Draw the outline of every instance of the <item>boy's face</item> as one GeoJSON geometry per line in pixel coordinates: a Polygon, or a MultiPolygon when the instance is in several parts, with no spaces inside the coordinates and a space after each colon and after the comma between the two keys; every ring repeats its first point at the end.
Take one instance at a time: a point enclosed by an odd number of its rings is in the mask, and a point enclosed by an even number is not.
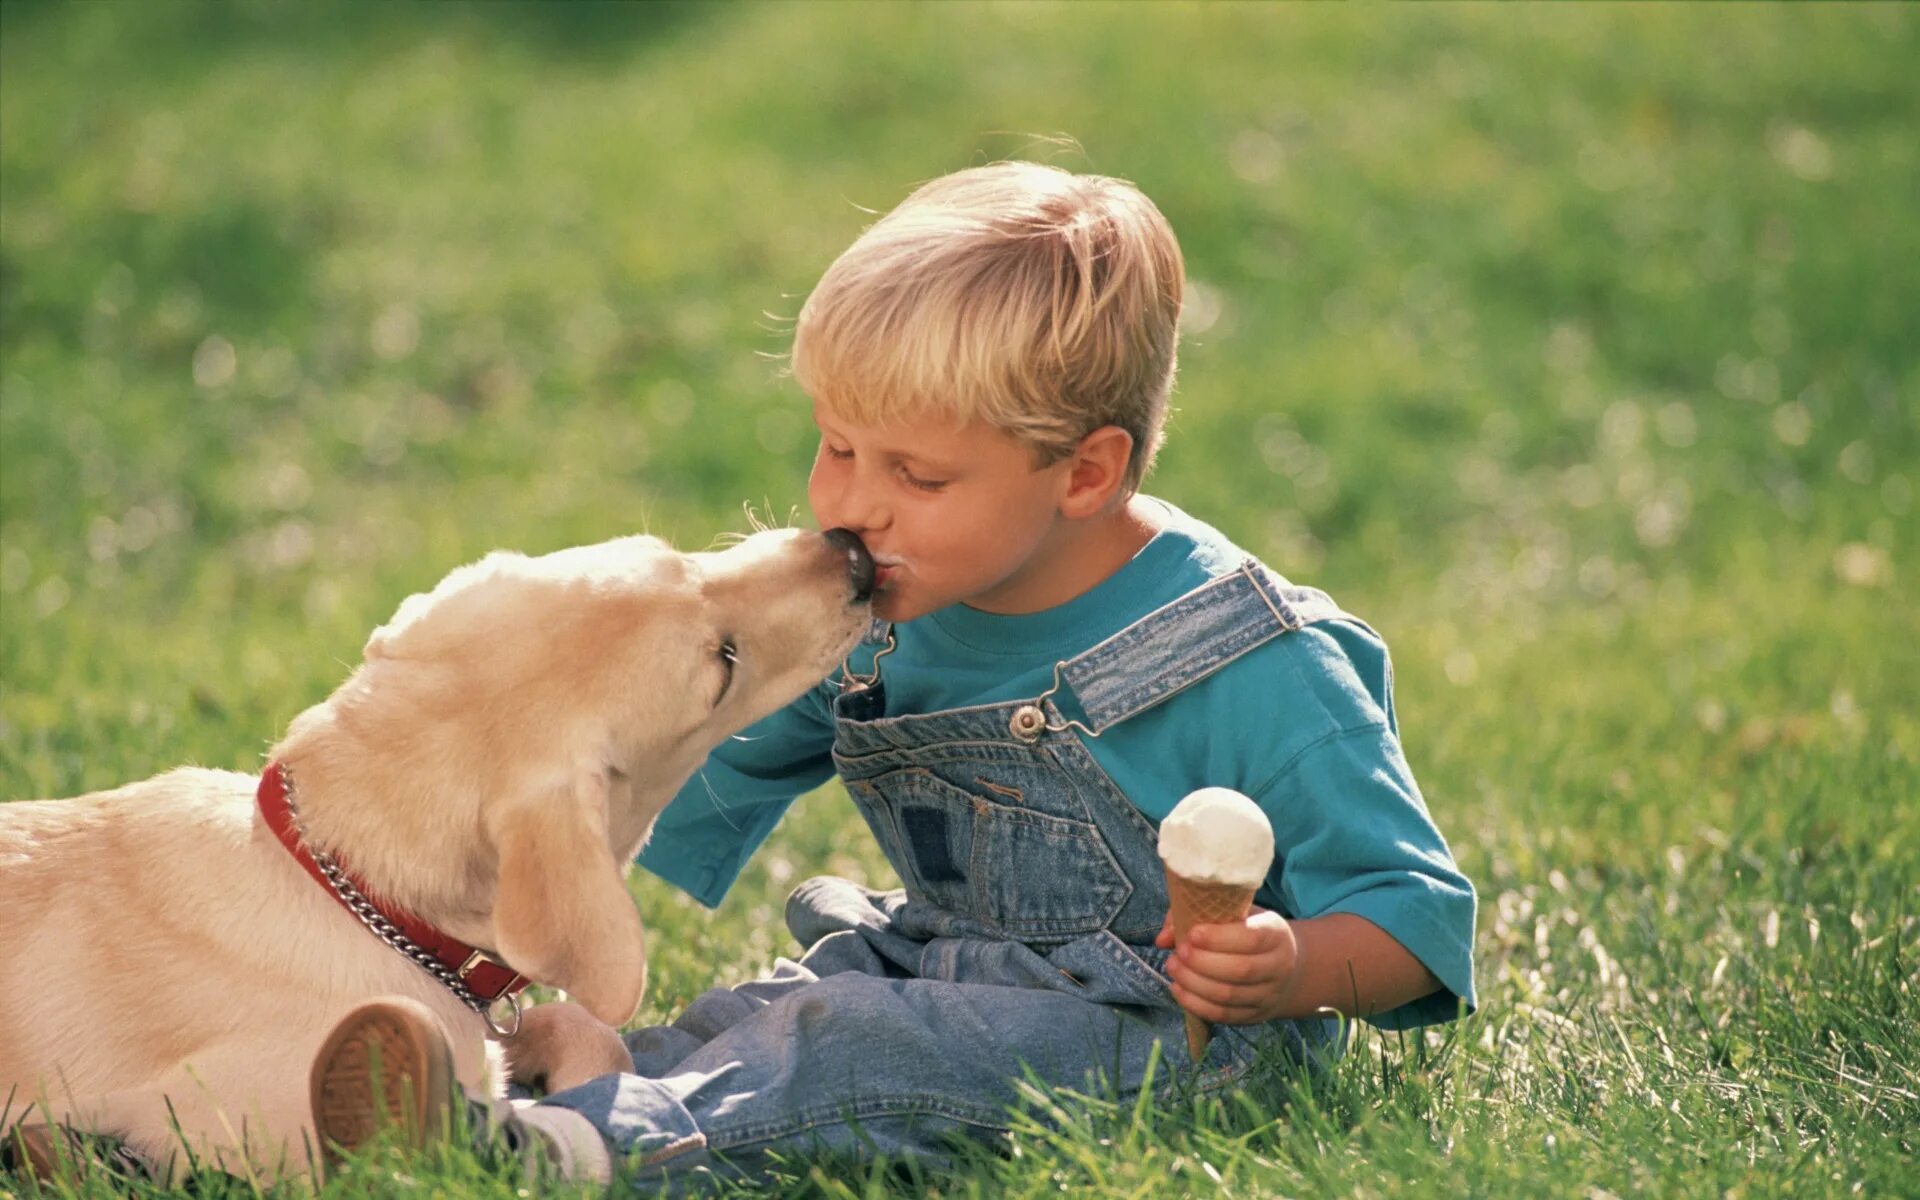
{"type": "Polygon", "coordinates": [[[1021,599],[1046,572],[1046,548],[1063,520],[1058,507],[1071,467],[1070,459],[1036,469],[1032,449],[1004,432],[979,422],[960,427],[937,421],[895,422],[878,427],[857,426],[816,405],[813,415],[822,437],[809,480],[809,502],[820,529],[846,527],[861,537],[877,564],[873,614],[889,621],[907,621],[960,601],[991,612],[1028,612],[1021,599]]]}

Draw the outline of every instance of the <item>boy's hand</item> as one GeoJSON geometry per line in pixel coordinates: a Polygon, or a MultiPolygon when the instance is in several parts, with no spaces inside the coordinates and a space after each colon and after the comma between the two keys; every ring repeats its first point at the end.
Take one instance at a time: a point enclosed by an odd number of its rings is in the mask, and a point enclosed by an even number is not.
{"type": "Polygon", "coordinates": [[[1287,1014],[1287,999],[1296,977],[1300,952],[1292,925],[1279,914],[1256,906],[1242,922],[1196,925],[1176,948],[1169,917],[1154,941],[1157,947],[1177,950],[1168,963],[1175,998],[1184,1010],[1211,1023],[1251,1024],[1287,1014]]]}

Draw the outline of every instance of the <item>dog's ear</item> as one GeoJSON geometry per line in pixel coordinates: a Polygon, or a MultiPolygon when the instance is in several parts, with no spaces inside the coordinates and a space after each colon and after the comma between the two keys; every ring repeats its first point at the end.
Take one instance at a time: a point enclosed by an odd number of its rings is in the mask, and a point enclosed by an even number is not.
{"type": "Polygon", "coordinates": [[[560,988],[607,1024],[618,1027],[633,1016],[644,993],[646,974],[643,927],[608,841],[608,781],[605,769],[579,769],[570,784],[529,802],[509,802],[489,811],[486,820],[498,857],[498,880],[493,917],[496,949],[517,971],[541,983],[560,988]]]}

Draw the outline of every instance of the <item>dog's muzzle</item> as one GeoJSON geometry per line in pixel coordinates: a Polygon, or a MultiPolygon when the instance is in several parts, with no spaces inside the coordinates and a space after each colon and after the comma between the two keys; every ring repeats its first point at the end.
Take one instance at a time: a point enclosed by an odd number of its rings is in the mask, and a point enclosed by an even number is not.
{"type": "Polygon", "coordinates": [[[871,598],[875,579],[875,568],[872,558],[858,535],[844,528],[836,528],[825,532],[824,537],[831,547],[845,557],[849,578],[854,590],[854,602],[865,602],[871,598]]]}

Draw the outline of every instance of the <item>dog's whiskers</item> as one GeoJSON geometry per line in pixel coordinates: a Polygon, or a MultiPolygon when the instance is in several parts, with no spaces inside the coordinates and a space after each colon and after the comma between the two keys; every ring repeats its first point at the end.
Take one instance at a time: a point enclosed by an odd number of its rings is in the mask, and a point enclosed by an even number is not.
{"type": "Polygon", "coordinates": [[[712,802],[714,809],[728,825],[736,831],[740,831],[741,827],[728,815],[727,807],[711,784],[703,770],[696,775],[712,802]]]}
{"type": "Polygon", "coordinates": [[[800,509],[798,505],[791,506],[783,523],[776,525],[771,523],[773,510],[770,500],[763,497],[761,505],[757,507],[750,501],[743,501],[742,508],[753,533],[767,532],[777,529],[789,529],[798,527],[800,522],[800,509]],[[761,508],[765,509],[768,515],[764,519],[761,515],[761,508]]]}

